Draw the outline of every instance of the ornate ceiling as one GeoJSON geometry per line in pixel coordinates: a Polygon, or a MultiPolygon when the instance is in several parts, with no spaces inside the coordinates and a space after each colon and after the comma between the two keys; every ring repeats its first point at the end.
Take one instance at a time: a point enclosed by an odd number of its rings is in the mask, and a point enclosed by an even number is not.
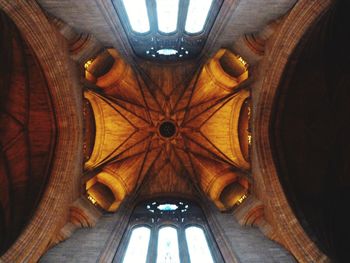
{"type": "MultiPolygon", "coordinates": [[[[68,237],[76,227],[93,226],[97,216],[90,211],[99,211],[81,195],[81,180],[88,198],[106,210],[114,211],[128,194],[136,191],[143,195],[154,195],[168,193],[180,195],[203,192],[222,210],[230,209],[248,193],[249,197],[232,214],[241,225],[256,225],[268,237],[282,244],[301,262],[326,262],[327,258],[305,232],[295,216],[282,187],[271,147],[270,124],[275,109],[273,105],[287,61],[294,61],[291,53],[310,27],[316,23],[334,1],[328,0],[271,1],[266,5],[257,0],[225,1],[202,52],[203,61],[212,56],[222,46],[240,54],[250,63],[249,72],[253,77],[244,81],[244,72],[237,71],[229,52],[221,52],[196,72],[189,61],[180,67],[144,64],[134,58],[110,1],[87,0],[85,4],[75,1],[12,1],[0,0],[1,7],[13,20],[32,51],[44,76],[43,88],[46,84],[52,99],[57,131],[54,146],[54,156],[45,192],[34,215],[11,248],[0,258],[6,262],[35,261],[52,245],[68,237]],[[72,69],[68,56],[82,69],[87,60],[93,58],[85,73],[86,78],[79,80],[79,73],[72,69]],[[249,132],[250,100],[252,105],[252,133],[255,137],[249,150],[249,132]],[[83,173],[81,157],[83,134],[82,112],[85,116],[84,129],[84,145],[85,169],[83,173]],[[252,100],[248,99],[246,84],[251,84],[252,100]],[[104,46],[117,48],[119,53],[110,49],[100,53],[104,46]],[[159,130],[164,120],[173,123],[159,130]],[[82,109],[82,85],[86,99],[82,109]],[[286,13],[285,17],[276,23],[272,21],[286,13]],[[52,19],[51,15],[55,15],[65,22],[52,19]],[[223,143],[223,138],[229,138],[230,145],[223,143]],[[273,22],[269,28],[262,29],[269,22],[273,22]],[[103,119],[112,120],[109,124],[103,119]],[[58,31],[65,37],[59,36],[58,31]]],[[[26,158],[21,158],[22,151],[13,151],[14,156],[25,163],[34,163],[26,158]]],[[[27,136],[27,129],[22,129],[21,136],[27,136]]],[[[17,110],[19,105],[14,104],[12,109],[17,110]]],[[[46,151],[40,155],[47,158],[46,151]]],[[[16,164],[16,169],[25,167],[16,164]]],[[[38,100],[38,105],[42,105],[42,100],[38,100]]],[[[41,163],[39,170],[46,165],[41,163]]],[[[300,154],[294,157],[299,160],[300,154]]]]}
{"type": "Polygon", "coordinates": [[[249,177],[248,130],[249,107],[248,102],[249,92],[240,84],[248,79],[247,66],[243,60],[229,51],[223,49],[199,71],[191,72],[183,79],[176,79],[170,67],[165,65],[164,70],[151,77],[140,68],[133,69],[122,60],[114,49],[108,49],[86,64],[86,79],[96,84],[96,90],[87,89],[84,93],[91,116],[85,119],[95,121],[86,126],[93,127],[87,134],[95,133],[87,136],[85,148],[90,148],[87,152],[85,167],[88,172],[95,175],[85,183],[89,198],[108,211],[115,211],[125,196],[143,186],[142,191],[149,194],[160,193],[190,193],[194,189],[200,189],[210,197],[220,209],[224,210],[233,207],[241,197],[247,193],[249,177]],[[94,141],[88,145],[93,136],[94,141]]]}

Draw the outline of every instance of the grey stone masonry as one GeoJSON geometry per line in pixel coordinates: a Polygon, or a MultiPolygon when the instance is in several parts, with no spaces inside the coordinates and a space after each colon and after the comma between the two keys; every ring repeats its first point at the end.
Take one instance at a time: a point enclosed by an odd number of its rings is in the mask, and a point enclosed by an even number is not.
{"type": "Polygon", "coordinates": [[[229,247],[232,251],[237,261],[244,263],[292,263],[296,261],[292,255],[284,248],[280,245],[264,236],[257,227],[246,227],[239,225],[234,216],[230,213],[221,213],[217,211],[213,211],[213,207],[212,212],[220,229],[220,231],[225,239],[229,247]]]}
{"type": "Polygon", "coordinates": [[[60,243],[51,249],[41,258],[39,262],[44,263],[90,263],[97,262],[100,254],[114,229],[118,226],[120,217],[117,212],[113,214],[104,214],[93,228],[82,228],[75,231],[70,238],[60,243]]]}

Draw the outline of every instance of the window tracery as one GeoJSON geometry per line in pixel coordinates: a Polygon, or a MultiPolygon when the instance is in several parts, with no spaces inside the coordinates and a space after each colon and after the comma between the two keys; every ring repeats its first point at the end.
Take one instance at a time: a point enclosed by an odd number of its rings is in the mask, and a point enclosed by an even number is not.
{"type": "Polygon", "coordinates": [[[152,262],[163,263],[170,262],[174,263],[189,262],[195,263],[197,262],[204,263],[223,262],[222,257],[219,251],[207,225],[205,217],[202,210],[193,202],[187,200],[173,199],[157,199],[143,202],[136,206],[130,220],[130,222],[120,246],[115,257],[114,262],[123,257],[123,263],[134,262],[152,262]]]}
{"type": "Polygon", "coordinates": [[[114,6],[117,14],[121,21],[133,50],[137,56],[145,59],[152,60],[156,59],[162,61],[176,61],[194,58],[198,56],[204,46],[207,37],[223,1],[221,0],[111,0],[114,6]]]}

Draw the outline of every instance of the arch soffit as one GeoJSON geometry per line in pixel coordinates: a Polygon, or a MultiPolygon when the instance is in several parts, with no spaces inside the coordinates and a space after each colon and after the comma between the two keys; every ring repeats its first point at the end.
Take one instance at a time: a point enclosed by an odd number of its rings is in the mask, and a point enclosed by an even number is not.
{"type": "Polygon", "coordinates": [[[80,176],[82,159],[79,153],[82,146],[82,116],[76,113],[83,111],[78,108],[82,105],[81,94],[78,87],[72,87],[72,85],[78,85],[69,69],[68,54],[64,49],[64,42],[60,40],[42,11],[35,1],[14,1],[0,0],[0,7],[13,21],[35,54],[45,75],[54,107],[57,124],[57,143],[50,178],[46,190],[36,211],[31,220],[14,244],[0,259],[6,262],[33,262],[38,260],[41,255],[47,248],[55,231],[61,224],[68,212],[68,206],[74,193],[75,180],[80,176]]]}
{"type": "Polygon", "coordinates": [[[253,96],[256,95],[253,128],[253,148],[255,148],[257,159],[256,167],[260,172],[255,174],[253,166],[253,175],[262,178],[256,178],[260,185],[257,189],[269,189],[269,195],[262,193],[267,212],[271,215],[272,223],[276,229],[279,240],[292,252],[299,262],[327,262],[327,258],[310,239],[299,223],[290,206],[280,183],[273,157],[272,149],[269,137],[269,125],[273,111],[273,104],[281,78],[288,60],[294,49],[306,32],[329,8],[333,2],[332,0],[320,0],[314,1],[304,0],[300,0],[283,21],[279,29],[268,44],[266,54],[259,67],[260,75],[253,90],[253,96]]]}

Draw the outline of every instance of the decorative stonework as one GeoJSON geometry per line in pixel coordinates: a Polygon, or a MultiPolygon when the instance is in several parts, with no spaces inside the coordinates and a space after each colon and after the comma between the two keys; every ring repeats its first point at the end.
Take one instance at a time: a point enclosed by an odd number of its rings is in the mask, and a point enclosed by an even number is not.
{"type": "Polygon", "coordinates": [[[81,93],[69,61],[64,42],[57,33],[53,31],[51,25],[38,5],[35,1],[4,1],[0,0],[0,7],[12,19],[35,54],[43,71],[48,84],[49,91],[52,97],[53,106],[56,115],[58,136],[50,178],[46,190],[37,210],[23,232],[9,250],[1,257],[4,262],[36,262],[46,249],[57,228],[61,227],[64,223],[65,218],[68,214],[68,207],[76,192],[77,183],[80,176],[82,159],[80,152],[83,143],[81,93]]]}
{"type": "MultiPolygon", "coordinates": [[[[97,174],[86,183],[87,194],[107,211],[115,211],[123,199],[132,192],[140,188],[144,180],[149,183],[155,175],[163,178],[163,188],[182,180],[189,180],[193,186],[205,192],[221,210],[232,209],[248,192],[249,184],[247,176],[250,166],[243,153],[240,140],[249,140],[240,130],[247,129],[240,118],[249,118],[246,114],[241,115],[241,109],[249,97],[249,91],[238,86],[248,79],[247,65],[235,55],[223,49],[205,65],[201,72],[191,76],[192,80],[180,88],[170,81],[166,81],[167,87],[157,87],[151,79],[139,72],[134,72],[120,57],[115,50],[108,49],[108,53],[104,52],[90,61],[86,68],[88,79],[96,84],[96,92],[87,89],[84,97],[89,100],[93,110],[96,129],[94,147],[90,158],[85,164],[86,171],[97,174]],[[103,75],[98,77],[103,68],[103,75]]],[[[168,70],[164,75],[164,79],[170,79],[168,70]]],[[[177,185],[172,187],[176,191],[181,192],[177,185]]]]}
{"type": "Polygon", "coordinates": [[[70,54],[71,58],[79,63],[83,63],[92,56],[96,55],[96,53],[102,49],[102,45],[100,43],[95,37],[90,34],[86,33],[79,33],[75,31],[72,27],[65,23],[61,20],[55,17],[49,17],[50,21],[57,29],[67,41],[70,54]]]}
{"type": "Polygon", "coordinates": [[[282,74],[289,58],[298,43],[305,33],[331,5],[332,1],[311,1],[306,0],[298,2],[288,15],[283,19],[280,26],[272,37],[272,40],[268,43],[262,63],[259,68],[259,72],[260,76],[253,88],[253,95],[256,99],[252,108],[257,110],[253,114],[253,138],[254,136],[253,146],[256,158],[253,162],[253,173],[255,177],[257,197],[265,204],[265,213],[268,220],[275,230],[274,236],[285,246],[292,252],[299,262],[327,262],[327,258],[310,239],[302,228],[289,205],[279,180],[274,161],[269,138],[269,125],[272,113],[272,106],[282,74]]]}
{"type": "Polygon", "coordinates": [[[165,139],[170,139],[176,135],[177,133],[177,127],[175,123],[171,120],[164,120],[163,122],[159,124],[158,128],[158,132],[159,136],[160,136],[165,139]]]}
{"type": "MultiPolygon", "coordinates": [[[[53,96],[58,120],[60,124],[55,164],[45,195],[36,214],[16,243],[0,260],[5,262],[36,261],[46,249],[56,230],[61,228],[69,215],[69,204],[75,199],[73,189],[79,189],[80,169],[81,158],[78,154],[82,144],[82,117],[76,113],[83,112],[80,108],[80,90],[70,71],[67,55],[64,51],[64,44],[52,30],[51,26],[38,6],[34,1],[20,2],[12,2],[0,0],[0,6],[14,21],[35,52],[43,69],[53,96]]],[[[294,47],[303,34],[328,7],[331,1],[315,1],[301,0],[283,22],[271,41],[265,46],[261,77],[256,81],[256,99],[254,117],[254,147],[258,157],[256,166],[260,171],[256,176],[255,181],[258,194],[265,207],[264,212],[270,224],[265,224],[266,221],[258,220],[262,231],[273,239],[277,239],[289,249],[300,262],[325,262],[326,258],[309,239],[299,225],[286,200],[275,170],[269,143],[268,125],[271,112],[271,105],[284,67],[294,47]]],[[[176,121],[183,121],[191,117],[199,123],[203,121],[199,116],[209,115],[209,104],[219,112],[222,106],[234,98],[231,85],[222,89],[222,93],[218,94],[217,84],[228,78],[216,79],[224,70],[216,60],[209,69],[208,64],[199,75],[196,85],[192,84],[193,89],[174,91],[163,91],[161,86],[154,95],[146,87],[127,64],[124,73],[125,78],[107,79],[106,85],[99,83],[105,99],[113,102],[119,109],[143,116],[143,99],[139,88],[135,89],[138,85],[143,86],[149,105],[160,112],[176,104],[179,98],[196,98],[198,104],[188,99],[184,104],[178,104],[179,117],[176,121]],[[173,99],[162,105],[157,105],[160,97],[167,98],[171,93],[173,99]],[[109,99],[117,94],[120,96],[116,100],[109,99]],[[203,90],[208,90],[207,96],[203,96],[203,90]],[[189,111],[188,115],[184,114],[184,108],[189,111]],[[124,102],[125,98],[133,101],[124,102]],[[220,73],[211,74],[213,70],[220,73]],[[133,96],[126,95],[134,92],[133,96]]],[[[159,151],[154,151],[146,168],[140,174],[141,179],[152,165],[155,173],[169,171],[178,181],[177,172],[182,161],[185,169],[194,181],[201,180],[202,185],[206,186],[206,192],[215,202],[219,206],[226,208],[220,200],[221,192],[233,182],[243,187],[247,184],[244,180],[246,169],[235,164],[226,157],[225,150],[219,150],[203,138],[197,145],[189,134],[187,139],[193,151],[187,156],[185,152],[178,149],[172,150],[172,144],[169,157],[159,152],[167,153],[167,147],[158,145],[159,151]],[[206,181],[195,173],[191,160],[195,160],[205,168],[201,170],[213,175],[213,180],[206,181]],[[207,160],[220,165],[214,172],[206,171],[207,160]],[[230,173],[222,161],[229,162],[228,167],[237,168],[238,172],[230,173]],[[222,170],[226,176],[218,176],[222,170]],[[205,159],[198,153],[204,153],[205,159]],[[175,163],[175,170],[170,163],[175,163]],[[158,164],[153,166],[157,158],[158,164]],[[214,150],[214,155],[209,153],[214,150]]],[[[127,181],[120,174],[134,162],[141,162],[147,158],[140,155],[139,158],[131,158],[126,162],[119,160],[112,166],[104,168],[104,172],[120,180],[123,190],[116,193],[117,202],[139,185],[136,181],[127,181]]],[[[80,63],[100,45],[90,45],[91,38],[82,34],[73,41],[77,46],[73,49],[80,63]],[[79,42],[84,51],[88,46],[91,51],[79,53],[79,42]]],[[[249,212],[244,214],[242,222],[249,224],[257,221],[250,218],[260,219],[262,208],[259,202],[252,206],[252,218],[249,212]]],[[[74,227],[69,223],[60,231],[62,241],[74,227]]],[[[159,113],[144,117],[157,123],[161,121],[160,114],[159,113]]],[[[120,57],[114,67],[125,66],[120,57]]],[[[98,78],[92,78],[92,82],[96,84],[98,78]]],[[[100,181],[105,181],[102,175],[100,181]]]]}

